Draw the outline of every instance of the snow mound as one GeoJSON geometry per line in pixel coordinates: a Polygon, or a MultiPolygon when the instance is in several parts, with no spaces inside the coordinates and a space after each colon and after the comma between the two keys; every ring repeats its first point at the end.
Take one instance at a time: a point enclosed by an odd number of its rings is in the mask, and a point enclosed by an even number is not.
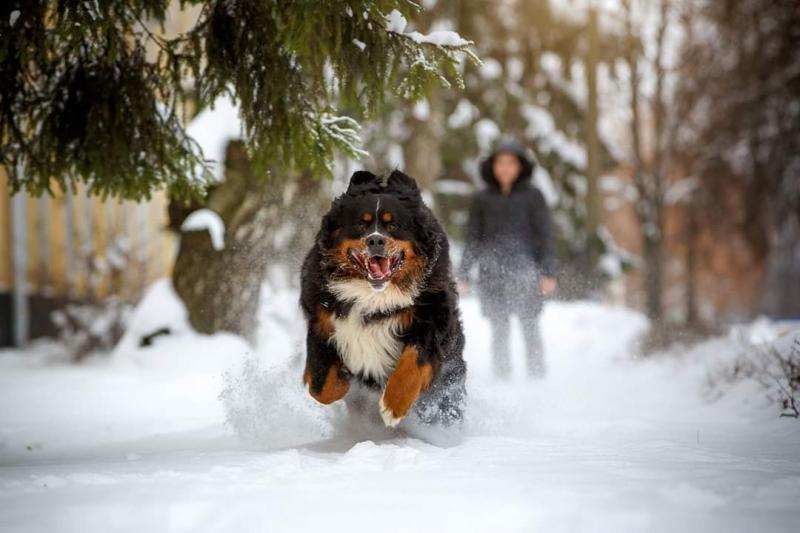
{"type": "Polygon", "coordinates": [[[179,334],[189,332],[191,328],[188,323],[186,310],[183,304],[175,292],[170,279],[164,278],[154,282],[146,289],[142,298],[132,313],[125,334],[117,346],[117,351],[137,348],[142,337],[163,328],[168,328],[172,333],[179,334]]]}
{"type": "Polygon", "coordinates": [[[203,208],[195,211],[188,215],[181,226],[181,231],[185,232],[196,231],[208,231],[214,250],[219,251],[223,250],[225,246],[224,241],[225,226],[223,221],[217,213],[207,208],[203,208]]]}

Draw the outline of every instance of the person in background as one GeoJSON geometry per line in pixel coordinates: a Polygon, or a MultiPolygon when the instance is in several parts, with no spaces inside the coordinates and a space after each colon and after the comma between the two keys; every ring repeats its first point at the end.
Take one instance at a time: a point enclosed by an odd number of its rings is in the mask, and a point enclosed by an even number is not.
{"type": "Polygon", "coordinates": [[[533,164],[520,144],[514,141],[502,142],[480,166],[481,176],[488,186],[486,190],[475,193],[470,210],[464,251],[458,274],[462,291],[469,290],[469,276],[474,265],[478,267],[477,291],[483,313],[490,321],[492,328],[493,367],[496,375],[502,378],[508,377],[511,371],[509,349],[510,319],[513,314],[519,318],[526,345],[528,373],[533,377],[543,377],[545,373],[545,362],[539,326],[539,317],[545,297],[551,295],[556,288],[555,264],[551,218],[548,207],[541,192],[531,182],[533,164]]]}

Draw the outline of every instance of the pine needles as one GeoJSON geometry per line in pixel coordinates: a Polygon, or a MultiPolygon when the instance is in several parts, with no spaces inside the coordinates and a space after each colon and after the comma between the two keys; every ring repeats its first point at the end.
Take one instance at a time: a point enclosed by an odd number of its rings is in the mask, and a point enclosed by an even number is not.
{"type": "Polygon", "coordinates": [[[361,154],[358,120],[375,112],[389,93],[412,100],[421,97],[434,85],[462,84],[457,66],[464,54],[476,61],[468,41],[445,44],[421,42],[387,28],[387,12],[413,13],[419,8],[410,1],[305,1],[253,0],[183,1],[181,6],[198,9],[199,17],[192,28],[171,38],[158,28],[167,19],[168,0],[108,0],[82,1],[12,0],[0,8],[0,137],[3,141],[0,159],[15,191],[23,189],[36,195],[84,182],[93,194],[139,200],[162,188],[176,198],[202,197],[211,178],[198,145],[185,134],[181,112],[206,106],[227,92],[239,102],[244,126],[243,135],[256,168],[266,175],[266,167],[291,167],[326,173],[336,151],[355,157],[361,154]]]}

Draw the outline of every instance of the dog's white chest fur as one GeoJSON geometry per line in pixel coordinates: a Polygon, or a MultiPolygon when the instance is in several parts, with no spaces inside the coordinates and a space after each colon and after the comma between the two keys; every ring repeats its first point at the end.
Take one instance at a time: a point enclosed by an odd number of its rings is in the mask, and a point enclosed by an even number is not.
{"type": "Polygon", "coordinates": [[[382,292],[375,291],[366,280],[356,279],[330,283],[329,289],[339,300],[352,302],[352,307],[348,315],[339,318],[333,317],[334,331],[331,340],[336,346],[347,369],[354,374],[361,374],[381,382],[385,381],[392,369],[402,349],[402,344],[398,338],[401,326],[400,316],[393,316],[365,324],[362,317],[374,313],[385,312],[413,305],[413,296],[400,291],[396,286],[390,283],[382,292]]]}

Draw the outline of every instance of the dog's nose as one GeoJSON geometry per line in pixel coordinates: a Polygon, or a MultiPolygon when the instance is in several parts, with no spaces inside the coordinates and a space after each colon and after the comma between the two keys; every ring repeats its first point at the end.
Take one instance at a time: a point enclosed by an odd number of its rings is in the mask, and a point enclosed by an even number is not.
{"type": "Polygon", "coordinates": [[[386,241],[384,237],[378,234],[374,234],[367,237],[366,243],[370,255],[384,255],[385,249],[386,241]]]}
{"type": "Polygon", "coordinates": [[[383,236],[379,235],[373,235],[369,236],[367,241],[367,245],[371,247],[374,246],[385,246],[385,240],[383,236]]]}

